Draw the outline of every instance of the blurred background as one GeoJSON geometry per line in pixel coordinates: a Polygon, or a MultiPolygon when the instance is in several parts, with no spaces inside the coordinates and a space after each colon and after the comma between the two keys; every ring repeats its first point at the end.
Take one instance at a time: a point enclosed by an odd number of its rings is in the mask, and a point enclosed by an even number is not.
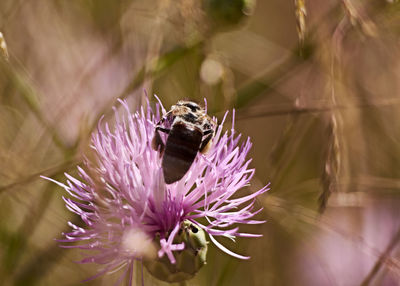
{"type": "MultiPolygon", "coordinates": [[[[400,2],[395,0],[294,0],[257,0],[123,0],[39,1],[1,0],[0,5],[0,172],[0,285],[111,285],[118,277],[118,272],[81,284],[82,280],[96,273],[97,265],[80,265],[73,262],[81,257],[79,251],[59,248],[55,239],[69,229],[67,222],[77,220],[64,206],[61,196],[66,195],[61,188],[38,177],[43,174],[64,182],[64,172],[74,173],[90,143],[89,137],[100,116],[106,114],[106,120],[112,120],[112,107],[118,98],[126,98],[133,110],[145,103],[145,92],[158,95],[167,108],[183,97],[208,102],[208,113],[221,119],[226,110],[236,109],[235,128],[254,143],[250,156],[256,173],[247,192],[252,192],[271,181],[271,190],[258,199],[257,205],[265,209],[257,218],[268,220],[264,225],[243,227],[244,232],[263,233],[263,238],[240,240],[228,246],[235,251],[253,257],[248,261],[241,261],[226,255],[214,247],[209,250],[207,263],[189,285],[400,285],[400,2]]],[[[151,277],[145,272],[145,285],[168,285],[151,277]]],[[[140,283],[139,267],[133,281],[140,283]]]]}

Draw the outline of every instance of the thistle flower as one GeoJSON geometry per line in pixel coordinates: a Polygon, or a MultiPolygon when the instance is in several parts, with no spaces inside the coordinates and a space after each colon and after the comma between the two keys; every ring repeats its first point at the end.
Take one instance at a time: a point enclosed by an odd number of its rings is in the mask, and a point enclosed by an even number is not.
{"type": "MultiPolygon", "coordinates": [[[[80,179],[65,174],[67,180],[66,184],[49,179],[64,188],[72,198],[63,197],[67,208],[81,217],[85,227],[80,227],[70,222],[71,232],[62,234],[66,237],[60,241],[64,243],[78,242],[64,247],[84,249],[86,256],[79,263],[96,263],[104,267],[92,279],[106,273],[125,267],[125,275],[132,275],[132,265],[136,261],[153,261],[167,263],[171,266],[178,265],[181,254],[189,248],[198,256],[198,251],[202,249],[200,266],[205,263],[206,245],[204,231],[216,246],[229,255],[242,259],[250,258],[235,253],[225,247],[214,238],[218,236],[228,237],[233,240],[237,237],[260,237],[256,234],[240,233],[235,224],[239,223],[248,224],[264,223],[250,219],[260,211],[253,208],[256,197],[268,190],[267,186],[251,194],[241,197],[234,196],[237,191],[248,185],[254,173],[254,169],[248,169],[250,161],[245,158],[252,145],[248,138],[242,145],[238,146],[241,135],[235,134],[233,127],[230,133],[223,133],[223,125],[226,115],[217,129],[212,146],[206,155],[198,154],[190,169],[182,179],[170,185],[165,185],[159,152],[152,149],[151,142],[154,135],[155,125],[160,119],[160,113],[166,113],[161,103],[156,105],[155,113],[150,107],[131,114],[125,101],[120,101],[128,116],[121,115],[114,107],[116,121],[113,129],[106,123],[102,129],[100,120],[97,131],[92,136],[92,146],[97,162],[84,159],[85,168],[77,167],[80,179]],[[192,226],[196,235],[185,235],[185,230],[192,226]]],[[[196,267],[187,275],[170,278],[156,277],[170,282],[191,278],[200,267],[196,267]]],[[[154,269],[149,265],[148,270],[154,275],[154,269]]],[[[176,272],[181,269],[171,269],[176,272]]]]}

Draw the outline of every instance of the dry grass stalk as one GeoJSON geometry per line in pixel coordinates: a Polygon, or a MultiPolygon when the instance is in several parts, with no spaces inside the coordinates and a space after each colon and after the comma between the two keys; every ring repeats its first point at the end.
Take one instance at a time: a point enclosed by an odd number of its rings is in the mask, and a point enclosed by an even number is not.
{"type": "MultiPolygon", "coordinates": [[[[162,44],[164,37],[162,30],[164,24],[168,17],[169,12],[168,12],[171,2],[168,0],[162,0],[158,2],[158,8],[157,6],[158,11],[157,16],[154,21],[153,27],[152,28],[153,30],[149,38],[148,47],[146,58],[145,73],[149,73],[153,67],[152,66],[155,61],[153,60],[159,57],[162,44]]],[[[150,91],[152,90],[153,80],[149,78],[145,80],[143,87],[144,90],[150,91]]],[[[141,104],[145,104],[145,99],[143,94],[141,104]]]]}
{"type": "Polygon", "coordinates": [[[9,58],[9,56],[7,48],[6,42],[2,33],[1,31],[0,33],[0,52],[5,59],[8,60],[9,58]]]}
{"type": "Polygon", "coordinates": [[[307,12],[305,2],[305,0],[296,0],[294,1],[295,7],[295,11],[297,26],[297,30],[300,44],[301,46],[304,42],[306,30],[306,20],[307,12]]]}
{"type": "MultiPolygon", "coordinates": [[[[321,179],[322,187],[322,192],[319,197],[319,212],[322,213],[325,209],[329,198],[332,193],[336,190],[338,183],[339,174],[341,157],[339,141],[338,122],[339,113],[333,109],[330,114],[327,129],[328,139],[325,158],[325,163],[321,179]]],[[[333,107],[337,106],[337,102],[335,90],[335,53],[333,53],[330,58],[330,71],[331,83],[330,102],[333,107]]],[[[338,42],[333,38],[334,43],[338,42]]],[[[334,50],[339,47],[333,47],[334,50]]]]}
{"type": "Polygon", "coordinates": [[[350,21],[353,26],[359,26],[364,34],[371,37],[375,37],[377,34],[377,29],[375,25],[368,16],[364,15],[352,4],[351,0],[342,0],[342,3],[345,11],[350,21]]]}
{"type": "Polygon", "coordinates": [[[338,184],[338,180],[340,168],[340,150],[337,121],[337,118],[334,112],[333,112],[330,117],[328,125],[327,130],[329,137],[328,143],[326,151],[325,163],[321,180],[322,186],[322,192],[319,198],[319,212],[321,213],[325,210],[328,200],[330,196],[336,189],[338,184]]]}

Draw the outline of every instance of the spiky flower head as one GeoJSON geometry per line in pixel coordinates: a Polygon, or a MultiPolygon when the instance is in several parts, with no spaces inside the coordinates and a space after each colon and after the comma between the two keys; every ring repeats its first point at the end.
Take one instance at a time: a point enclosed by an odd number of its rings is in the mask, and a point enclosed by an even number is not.
{"type": "MultiPolygon", "coordinates": [[[[97,131],[92,134],[92,146],[96,161],[85,159],[83,168],[78,166],[79,180],[66,173],[66,184],[49,179],[64,188],[72,197],[63,197],[68,209],[80,216],[85,226],[80,227],[70,222],[71,232],[63,234],[65,238],[60,241],[64,243],[77,242],[66,247],[84,249],[87,256],[80,263],[97,263],[103,267],[95,277],[125,267],[127,275],[135,261],[152,261],[159,262],[163,259],[172,265],[177,265],[177,259],[187,250],[194,252],[201,265],[205,263],[206,242],[202,235],[182,234],[184,230],[193,227],[206,233],[208,238],[219,248],[227,254],[243,259],[250,258],[230,251],[215,239],[216,236],[224,236],[233,240],[237,237],[257,237],[261,235],[240,233],[236,224],[254,224],[264,222],[251,219],[259,210],[253,208],[256,197],[268,190],[268,186],[243,197],[234,196],[237,191],[248,185],[255,171],[248,168],[250,161],[245,158],[252,145],[249,139],[239,146],[240,134],[235,134],[233,126],[231,132],[223,132],[223,125],[226,115],[217,129],[212,146],[207,154],[198,154],[190,169],[181,180],[169,185],[165,184],[163,174],[160,154],[151,147],[156,125],[165,111],[161,104],[157,104],[154,112],[149,106],[131,114],[125,101],[119,101],[125,111],[120,113],[115,107],[115,127],[99,122],[97,131]]],[[[191,278],[199,267],[188,271],[184,279],[191,278]]],[[[153,269],[150,264],[148,268],[151,273],[153,269]]]]}

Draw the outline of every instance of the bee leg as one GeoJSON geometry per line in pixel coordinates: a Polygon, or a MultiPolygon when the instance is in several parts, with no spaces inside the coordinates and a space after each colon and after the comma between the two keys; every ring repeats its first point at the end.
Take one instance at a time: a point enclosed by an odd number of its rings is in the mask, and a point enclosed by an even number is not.
{"type": "Polygon", "coordinates": [[[208,151],[211,145],[212,139],[214,134],[212,129],[211,131],[211,129],[204,132],[205,137],[202,141],[199,148],[199,151],[204,154],[208,151]]]}
{"type": "Polygon", "coordinates": [[[157,125],[156,123],[157,128],[161,128],[159,126],[163,123],[170,117],[171,117],[172,112],[170,111],[166,113],[157,123],[157,125]]]}
{"type": "Polygon", "coordinates": [[[156,128],[156,132],[160,131],[164,133],[169,134],[170,130],[170,129],[165,128],[158,126],[156,128]]]}
{"type": "Polygon", "coordinates": [[[209,129],[203,132],[203,136],[207,135],[211,133],[213,133],[213,129],[209,129]]]}
{"type": "Polygon", "coordinates": [[[165,117],[162,118],[162,119],[157,122],[156,126],[160,126],[165,120],[165,117]]]}
{"type": "Polygon", "coordinates": [[[163,142],[159,132],[161,132],[160,131],[168,134],[171,131],[168,129],[157,126],[155,132],[155,134],[152,141],[152,148],[157,151],[159,150],[160,152],[160,157],[162,153],[163,154],[165,148],[165,144],[163,142]]]}

